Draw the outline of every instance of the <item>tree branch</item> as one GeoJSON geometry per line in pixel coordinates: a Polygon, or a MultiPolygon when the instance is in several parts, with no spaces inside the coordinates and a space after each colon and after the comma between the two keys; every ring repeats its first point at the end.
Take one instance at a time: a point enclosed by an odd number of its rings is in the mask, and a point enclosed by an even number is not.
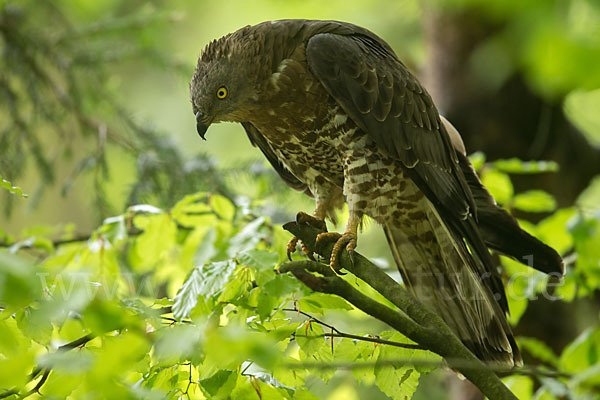
{"type": "MultiPolygon", "coordinates": [[[[280,268],[280,272],[290,272],[312,290],[319,292],[338,295],[366,313],[386,323],[423,347],[443,357],[451,368],[457,370],[466,377],[491,400],[517,399],[513,393],[506,387],[490,367],[477,358],[458,338],[438,315],[429,310],[401,286],[367,259],[355,252],[351,260],[347,252],[342,251],[339,260],[342,267],[367,283],[401,310],[394,310],[366,296],[337,275],[326,265],[314,261],[306,260],[294,261],[282,264],[280,268]]],[[[309,251],[314,251],[328,261],[334,244],[328,242],[317,250],[315,246],[316,236],[322,231],[309,225],[292,222],[284,224],[284,228],[302,240],[309,251]]]]}
{"type": "MultiPolygon", "coordinates": [[[[44,385],[50,374],[52,368],[44,368],[37,366],[29,376],[30,382],[36,379],[43,370],[42,378],[37,383],[34,388],[19,397],[22,399],[39,392],[40,388],[44,385]]],[[[94,334],[89,334],[58,347],[57,352],[62,352],[74,349],[84,345],[96,337],[94,334]]],[[[8,397],[12,395],[18,395],[19,391],[15,389],[11,389],[4,392],[0,393],[0,399],[8,397]]]]}

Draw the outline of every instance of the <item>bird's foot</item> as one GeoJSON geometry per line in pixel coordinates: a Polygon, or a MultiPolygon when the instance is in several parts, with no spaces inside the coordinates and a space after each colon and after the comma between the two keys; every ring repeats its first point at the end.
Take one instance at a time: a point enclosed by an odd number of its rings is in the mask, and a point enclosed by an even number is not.
{"type": "Polygon", "coordinates": [[[314,257],[311,252],[306,246],[298,237],[294,236],[293,236],[291,240],[288,242],[287,247],[287,256],[290,261],[292,261],[291,254],[295,252],[298,244],[299,243],[301,247],[302,252],[310,259],[314,261],[315,261],[314,257]]]}
{"type": "Polygon", "coordinates": [[[310,215],[304,212],[300,211],[296,216],[296,224],[306,224],[312,226],[325,232],[327,232],[327,228],[324,219],[318,217],[314,215],[310,215]]]}
{"type": "Polygon", "coordinates": [[[332,250],[330,258],[330,266],[334,272],[341,274],[340,272],[339,257],[341,252],[345,248],[349,255],[351,260],[353,260],[354,251],[357,245],[357,234],[351,231],[347,231],[343,234],[335,232],[326,232],[322,233],[317,236],[315,246],[317,249],[321,248],[327,243],[334,241],[335,243],[332,250]]]}
{"type": "MultiPolygon", "coordinates": [[[[296,217],[296,224],[305,224],[310,225],[318,229],[322,230],[326,232],[327,230],[326,224],[324,220],[316,216],[307,214],[307,213],[300,211],[296,217]]],[[[298,237],[294,236],[287,244],[287,255],[289,260],[291,261],[291,254],[295,252],[298,244],[299,242],[303,253],[307,255],[310,259],[314,261],[313,253],[309,250],[306,246],[298,237]]]]}

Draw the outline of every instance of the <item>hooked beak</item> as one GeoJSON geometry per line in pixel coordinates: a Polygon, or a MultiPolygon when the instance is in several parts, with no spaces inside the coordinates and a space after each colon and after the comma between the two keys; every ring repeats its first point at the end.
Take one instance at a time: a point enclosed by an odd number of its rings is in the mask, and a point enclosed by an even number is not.
{"type": "Polygon", "coordinates": [[[196,114],[196,119],[197,123],[196,125],[197,131],[200,137],[204,140],[206,140],[205,137],[206,132],[209,126],[201,122],[202,115],[199,110],[196,114]]]}

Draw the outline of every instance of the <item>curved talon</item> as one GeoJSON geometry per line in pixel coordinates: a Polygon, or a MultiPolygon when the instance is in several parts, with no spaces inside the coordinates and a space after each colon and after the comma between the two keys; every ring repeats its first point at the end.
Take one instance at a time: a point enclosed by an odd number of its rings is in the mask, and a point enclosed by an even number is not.
{"type": "Polygon", "coordinates": [[[318,249],[322,247],[325,242],[335,241],[331,254],[330,261],[330,266],[335,273],[343,275],[340,271],[339,259],[340,253],[345,245],[345,249],[349,254],[351,262],[354,263],[353,256],[357,243],[357,238],[355,232],[345,232],[343,235],[336,232],[325,232],[318,235],[316,241],[315,248],[318,249]]]}
{"type": "Polygon", "coordinates": [[[355,253],[353,249],[349,250],[348,249],[349,244],[346,248],[347,251],[349,256],[350,261],[352,266],[354,266],[354,253],[355,253]]]}
{"type": "Polygon", "coordinates": [[[313,255],[313,252],[310,251],[304,243],[303,241],[300,241],[301,248],[303,252],[310,260],[315,261],[316,261],[313,255]]]}
{"type": "Polygon", "coordinates": [[[295,236],[291,238],[287,245],[287,256],[290,262],[291,260],[292,262],[291,254],[295,252],[296,250],[297,244],[299,240],[300,239],[295,236]]]}
{"type": "Polygon", "coordinates": [[[297,244],[300,243],[301,249],[304,254],[310,259],[313,261],[315,261],[314,257],[312,253],[307,247],[298,237],[294,236],[290,240],[287,245],[287,256],[290,261],[292,261],[291,255],[297,250],[297,244]]]}

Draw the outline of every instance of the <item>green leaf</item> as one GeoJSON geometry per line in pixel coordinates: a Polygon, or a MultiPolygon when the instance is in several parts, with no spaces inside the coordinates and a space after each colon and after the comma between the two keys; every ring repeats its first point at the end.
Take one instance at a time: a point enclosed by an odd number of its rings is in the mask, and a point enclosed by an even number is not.
{"type": "Polygon", "coordinates": [[[391,366],[375,366],[375,382],[382,391],[393,399],[403,400],[412,398],[418,384],[420,374],[413,368],[400,368],[396,369],[391,366]]]}
{"type": "Polygon", "coordinates": [[[334,345],[334,357],[336,361],[344,361],[351,362],[356,360],[360,355],[361,350],[356,344],[357,342],[350,339],[344,338],[334,345]]]}
{"type": "Polygon", "coordinates": [[[235,214],[235,206],[226,198],[220,195],[211,194],[210,198],[209,203],[215,213],[221,218],[227,221],[232,221],[235,214]]]}
{"type": "Polygon", "coordinates": [[[264,321],[270,317],[274,310],[277,304],[277,298],[272,296],[265,293],[265,294],[259,297],[257,307],[257,312],[260,318],[264,321]]]}
{"type": "Polygon", "coordinates": [[[254,249],[248,249],[250,250],[245,250],[236,255],[236,259],[238,260],[240,264],[248,266],[256,269],[260,271],[265,270],[272,270],[275,266],[279,260],[278,254],[270,251],[254,249]]]}
{"type": "Polygon", "coordinates": [[[596,386],[600,384],[600,363],[596,363],[583,371],[575,375],[570,381],[570,385],[576,386],[584,384],[587,386],[596,386]]]}
{"type": "Polygon", "coordinates": [[[260,285],[264,288],[263,289],[265,294],[272,297],[276,300],[285,295],[291,294],[301,289],[301,285],[297,280],[293,278],[288,275],[281,275],[275,275],[274,278],[260,285]]]}
{"type": "MultiPolygon", "coordinates": [[[[422,360],[432,362],[441,362],[440,357],[434,354],[420,350],[411,349],[389,346],[377,346],[378,353],[375,369],[375,382],[380,389],[389,396],[395,399],[411,398],[416,389],[420,375],[419,371],[428,372],[433,368],[430,367],[414,367],[410,365],[412,360],[422,360]],[[386,365],[383,363],[396,360],[406,363],[396,366],[386,365]]],[[[381,337],[392,341],[409,343],[408,339],[403,335],[398,332],[385,331],[380,334],[381,337]]]]}
{"type": "Polygon", "coordinates": [[[519,399],[531,399],[533,392],[533,382],[530,377],[524,376],[517,376],[515,375],[507,377],[502,380],[515,395],[519,399]]]}
{"type": "Polygon", "coordinates": [[[16,319],[18,327],[24,335],[42,345],[48,345],[53,331],[52,325],[44,315],[40,315],[40,311],[30,307],[26,307],[16,314],[16,319]]]}
{"type": "Polygon", "coordinates": [[[558,367],[559,363],[558,357],[550,347],[540,340],[535,338],[519,336],[518,339],[519,348],[528,352],[532,355],[538,359],[556,367],[558,367]]]}
{"type": "Polygon", "coordinates": [[[0,187],[5,189],[9,191],[11,193],[19,196],[23,198],[27,198],[28,196],[27,194],[23,193],[22,189],[18,186],[14,186],[10,181],[3,179],[1,175],[0,178],[0,187]]]}
{"type": "Polygon", "coordinates": [[[212,299],[201,296],[196,296],[197,302],[190,312],[190,319],[195,323],[200,325],[206,321],[211,318],[217,318],[216,314],[220,314],[222,311],[222,305],[215,305],[212,299]]]}
{"type": "Polygon", "coordinates": [[[238,379],[238,375],[237,371],[220,370],[209,378],[200,380],[199,383],[204,393],[215,398],[228,398],[235,387],[238,379]]]}
{"type": "Polygon", "coordinates": [[[297,322],[298,323],[292,323],[281,326],[269,331],[269,336],[275,340],[280,341],[285,340],[291,338],[298,328],[301,323],[297,322]]]}
{"type": "Polygon", "coordinates": [[[481,178],[482,182],[486,187],[498,203],[503,204],[510,204],[513,194],[513,185],[508,175],[502,172],[495,170],[486,170],[481,178]]]}
{"type": "Polygon", "coordinates": [[[568,208],[564,209],[560,209],[555,212],[549,217],[541,221],[538,225],[536,231],[536,237],[546,244],[552,247],[560,254],[562,254],[569,250],[573,245],[573,238],[567,227],[568,221],[575,215],[576,211],[572,208],[568,208]]]}
{"type": "Polygon", "coordinates": [[[539,380],[542,386],[538,389],[532,399],[539,400],[554,400],[558,399],[569,398],[570,392],[566,384],[557,379],[553,378],[541,377],[536,378],[539,380]]]}
{"type": "Polygon", "coordinates": [[[174,299],[173,310],[174,317],[179,320],[190,316],[190,311],[196,306],[197,300],[197,296],[201,295],[206,298],[214,296],[221,292],[236,268],[236,264],[232,261],[217,262],[210,263],[194,268],[186,280],[177,293],[174,299]]]}
{"type": "MultiPolygon", "coordinates": [[[[28,353],[31,346],[31,340],[23,335],[18,328],[15,320],[11,318],[0,319],[0,354],[10,358],[19,358],[21,353],[28,353]]],[[[2,318],[6,318],[8,316],[3,313],[2,318]]]]}
{"type": "Polygon", "coordinates": [[[136,225],[145,231],[135,240],[135,248],[139,262],[135,264],[136,272],[146,272],[154,268],[164,254],[173,248],[175,244],[176,226],[172,218],[167,214],[159,214],[157,215],[148,215],[135,217],[136,225]],[[145,218],[142,221],[141,217],[145,218]]]}
{"type": "Polygon", "coordinates": [[[249,329],[245,325],[230,324],[223,327],[212,327],[207,330],[204,351],[206,357],[205,364],[217,367],[223,369],[234,369],[239,367],[242,362],[247,361],[252,361],[262,367],[270,370],[275,367],[283,357],[282,351],[277,347],[277,343],[267,334],[249,329]]]}
{"type": "Polygon", "coordinates": [[[228,251],[228,254],[233,257],[245,250],[249,250],[255,248],[258,244],[260,242],[268,237],[265,227],[266,221],[264,217],[259,217],[244,226],[244,228],[230,240],[228,251]]]}
{"type": "Polygon", "coordinates": [[[568,227],[574,238],[574,243],[577,254],[577,266],[574,272],[580,279],[581,289],[587,288],[590,293],[600,288],[600,245],[600,214],[596,215],[588,216],[578,212],[568,223],[568,227]]]}
{"type": "Polygon", "coordinates": [[[153,306],[170,307],[173,305],[173,300],[166,297],[162,297],[164,298],[154,300],[154,301],[152,304],[153,306]]]}
{"type": "Polygon", "coordinates": [[[323,313],[323,309],[331,309],[352,310],[353,308],[348,302],[339,296],[320,293],[313,293],[299,300],[298,303],[301,311],[323,313]]]}
{"type": "Polygon", "coordinates": [[[69,352],[61,351],[55,351],[57,352],[48,353],[41,355],[38,359],[40,368],[50,368],[73,374],[83,373],[91,370],[94,362],[94,355],[88,352],[68,351],[69,352]]]}
{"type": "Polygon", "coordinates": [[[540,190],[530,190],[516,195],[514,196],[512,206],[517,209],[528,212],[546,212],[553,211],[557,205],[556,201],[552,195],[540,190]]]}
{"type": "Polygon", "coordinates": [[[258,383],[257,386],[254,386],[250,383],[252,378],[243,376],[238,379],[237,384],[233,390],[230,394],[231,395],[223,398],[232,399],[253,399],[262,400],[261,395],[259,395],[257,391],[258,383]]]}
{"type": "MultiPolygon", "coordinates": [[[[28,381],[28,377],[34,367],[34,353],[30,351],[22,351],[9,358],[4,358],[0,359],[0,388],[2,388],[0,393],[4,392],[4,388],[23,388],[28,381]]],[[[0,332],[0,340],[3,340],[5,335],[0,332]]],[[[4,328],[3,324],[0,321],[0,329],[4,328]]],[[[10,399],[17,398],[13,396],[8,398],[10,399]]]]}
{"type": "Polygon", "coordinates": [[[559,169],[559,165],[553,161],[523,161],[516,158],[509,159],[506,159],[494,161],[493,165],[500,171],[513,174],[532,174],[548,172],[557,172],[559,169]]]}
{"type": "Polygon", "coordinates": [[[295,392],[293,398],[293,400],[319,400],[319,398],[312,394],[308,389],[304,388],[297,388],[295,392]]]}
{"type": "Polygon", "coordinates": [[[201,350],[203,330],[198,326],[187,324],[181,324],[159,331],[157,339],[154,346],[154,354],[160,360],[163,365],[169,365],[191,359],[201,350]]]}
{"type": "Polygon", "coordinates": [[[122,308],[111,302],[94,299],[84,311],[83,316],[84,325],[97,335],[119,329],[124,329],[132,325],[133,319],[122,308]]]}
{"type": "Polygon", "coordinates": [[[195,266],[201,265],[209,261],[219,253],[215,245],[217,237],[216,229],[214,227],[198,226],[190,233],[186,236],[180,256],[180,263],[186,270],[195,266]]]}
{"type": "Polygon", "coordinates": [[[107,335],[102,337],[102,346],[101,351],[95,351],[95,361],[92,366],[92,370],[87,375],[93,377],[92,383],[99,385],[97,388],[103,392],[103,397],[107,396],[111,398],[122,398],[126,397],[123,392],[124,388],[120,385],[115,385],[115,383],[123,378],[134,364],[144,359],[151,349],[151,343],[147,340],[149,339],[140,328],[137,332],[130,330],[125,330],[117,335],[107,335]]]}
{"type": "Polygon", "coordinates": [[[211,207],[207,204],[209,196],[207,193],[202,192],[186,196],[181,200],[172,208],[171,213],[172,217],[181,225],[186,227],[207,226],[212,226],[216,220],[216,218],[211,207]]]}
{"type": "Polygon", "coordinates": [[[217,250],[215,246],[216,240],[216,229],[212,228],[207,229],[199,244],[196,248],[193,258],[193,266],[201,265],[207,262],[217,255],[217,250]]]}
{"type": "Polygon", "coordinates": [[[600,362],[600,328],[588,328],[564,349],[560,357],[560,365],[565,372],[578,373],[599,362],[600,362]]]}
{"type": "MultiPolygon", "coordinates": [[[[578,89],[569,92],[564,101],[564,108],[566,113],[569,118],[582,132],[591,145],[597,148],[600,147],[600,115],[597,111],[600,106],[600,89],[586,91],[578,89]]],[[[592,15],[590,18],[594,18],[592,15]]]]}
{"type": "Polygon", "coordinates": [[[486,157],[484,153],[477,151],[479,152],[475,152],[468,156],[469,159],[472,164],[473,168],[477,171],[479,171],[483,166],[486,160],[486,157]]]}
{"type": "Polygon", "coordinates": [[[137,317],[144,320],[146,323],[150,324],[152,323],[158,325],[160,315],[159,310],[146,305],[140,299],[136,298],[124,298],[119,301],[119,305],[125,309],[130,311],[137,317]]]}
{"type": "Polygon", "coordinates": [[[290,397],[289,393],[283,388],[273,386],[273,385],[263,382],[261,378],[259,381],[257,381],[260,393],[260,398],[263,400],[274,400],[289,399],[290,397]]]}
{"type": "Polygon", "coordinates": [[[228,281],[224,287],[224,289],[219,296],[218,301],[223,302],[235,302],[238,298],[242,296],[247,295],[250,284],[248,280],[248,271],[243,269],[238,269],[235,274],[233,278],[228,281]]]}
{"type": "Polygon", "coordinates": [[[43,386],[44,396],[48,398],[67,398],[77,388],[82,385],[84,380],[74,378],[80,376],[77,371],[69,372],[64,372],[59,369],[57,370],[53,370],[46,381],[43,386]]]}
{"type": "Polygon", "coordinates": [[[320,324],[313,321],[307,321],[299,326],[296,330],[295,338],[301,350],[308,356],[310,356],[320,351],[320,350],[325,344],[324,331],[320,324]]]}
{"type": "Polygon", "coordinates": [[[11,254],[5,251],[0,251],[0,304],[11,309],[18,309],[30,304],[31,301],[41,296],[41,279],[46,277],[47,273],[38,272],[29,260],[17,255],[11,254]]]}

